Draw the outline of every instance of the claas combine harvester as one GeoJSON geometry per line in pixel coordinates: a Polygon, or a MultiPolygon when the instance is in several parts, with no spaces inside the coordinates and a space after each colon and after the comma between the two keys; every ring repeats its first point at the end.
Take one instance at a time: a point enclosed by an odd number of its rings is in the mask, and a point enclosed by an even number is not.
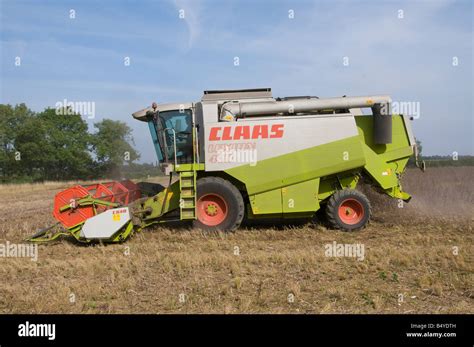
{"type": "Polygon", "coordinates": [[[344,230],[356,230],[365,226],[371,215],[370,203],[362,193],[355,189],[362,176],[380,191],[393,198],[409,201],[411,196],[403,191],[400,180],[410,157],[414,154],[418,165],[416,143],[408,116],[391,114],[391,99],[387,96],[372,96],[321,98],[311,96],[274,98],[270,89],[205,91],[201,101],[192,103],[156,104],[132,114],[135,119],[147,123],[161,169],[170,179],[167,187],[155,184],[124,181],[72,187],[56,194],[53,214],[59,225],[41,231],[29,238],[30,241],[50,241],[62,234],[72,235],[79,241],[120,242],[139,230],[155,224],[173,221],[191,221],[194,227],[206,230],[230,231],[239,227],[243,219],[272,218],[309,218],[322,208],[331,227],[344,230]]]}

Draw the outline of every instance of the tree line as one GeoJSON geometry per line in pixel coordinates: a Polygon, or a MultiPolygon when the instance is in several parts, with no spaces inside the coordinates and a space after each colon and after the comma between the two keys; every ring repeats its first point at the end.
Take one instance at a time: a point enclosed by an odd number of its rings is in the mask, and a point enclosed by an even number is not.
{"type": "MultiPolygon", "coordinates": [[[[86,122],[80,114],[69,111],[61,112],[53,108],[47,108],[41,112],[34,112],[23,103],[14,106],[7,104],[0,104],[0,182],[34,182],[48,180],[82,180],[102,178],[120,178],[124,172],[137,172],[141,165],[134,163],[139,159],[139,155],[134,146],[131,128],[124,122],[107,119],[94,123],[95,132],[90,133],[86,122]]],[[[145,169],[150,170],[149,165],[145,169]]]]}
{"type": "MultiPolygon", "coordinates": [[[[438,155],[426,156],[422,155],[422,148],[421,141],[417,140],[416,141],[418,147],[419,158],[425,162],[427,168],[432,167],[438,167],[453,166],[457,167],[464,166],[474,166],[474,156],[468,155],[460,155],[456,152],[454,152],[450,155],[443,155],[445,156],[438,155]]],[[[415,156],[411,156],[408,162],[408,167],[415,167],[415,156]]]]}

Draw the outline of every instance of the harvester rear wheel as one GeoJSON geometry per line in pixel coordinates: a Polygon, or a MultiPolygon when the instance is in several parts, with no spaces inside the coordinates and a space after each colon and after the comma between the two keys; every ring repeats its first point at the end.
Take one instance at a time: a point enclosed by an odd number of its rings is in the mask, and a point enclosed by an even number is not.
{"type": "Polygon", "coordinates": [[[365,227],[369,220],[371,215],[371,208],[370,203],[366,196],[357,190],[351,189],[345,189],[335,192],[330,198],[326,207],[326,215],[329,225],[334,228],[349,231],[354,231],[359,230],[365,227]]]}
{"type": "Polygon", "coordinates": [[[244,202],[241,194],[237,188],[230,182],[219,177],[205,177],[197,180],[197,220],[194,221],[193,226],[205,230],[212,231],[216,230],[229,231],[233,231],[239,227],[244,217],[244,202]]]}

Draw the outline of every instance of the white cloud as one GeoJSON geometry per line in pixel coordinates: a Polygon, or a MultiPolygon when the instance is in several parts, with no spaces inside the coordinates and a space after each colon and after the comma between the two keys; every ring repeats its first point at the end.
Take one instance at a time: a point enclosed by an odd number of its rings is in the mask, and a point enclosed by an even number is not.
{"type": "Polygon", "coordinates": [[[200,19],[201,11],[201,3],[197,0],[174,0],[174,5],[178,11],[177,16],[179,19],[179,11],[182,11],[184,18],[181,20],[184,20],[188,28],[189,33],[188,42],[188,49],[191,49],[197,40],[201,33],[201,17],[200,19]]]}

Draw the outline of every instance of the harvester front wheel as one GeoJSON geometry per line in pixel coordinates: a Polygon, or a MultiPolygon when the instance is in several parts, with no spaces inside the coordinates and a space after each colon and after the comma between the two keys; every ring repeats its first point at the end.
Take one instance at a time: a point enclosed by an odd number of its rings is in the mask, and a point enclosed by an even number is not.
{"type": "Polygon", "coordinates": [[[244,202],[241,194],[235,186],[227,180],[217,177],[205,177],[197,180],[197,220],[194,221],[194,227],[210,231],[218,230],[227,231],[233,231],[239,227],[244,217],[244,202]]]}
{"type": "Polygon", "coordinates": [[[370,219],[371,213],[371,208],[370,203],[366,196],[357,190],[351,189],[346,189],[335,192],[330,198],[326,207],[326,215],[329,225],[334,228],[349,231],[355,231],[364,228],[370,219]]]}

